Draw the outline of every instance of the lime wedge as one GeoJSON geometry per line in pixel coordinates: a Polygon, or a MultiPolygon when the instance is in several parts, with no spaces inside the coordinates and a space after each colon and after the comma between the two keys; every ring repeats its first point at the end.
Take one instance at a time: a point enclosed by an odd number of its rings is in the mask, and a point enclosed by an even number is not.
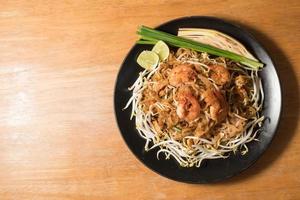
{"type": "Polygon", "coordinates": [[[169,49],[167,45],[167,44],[162,41],[158,41],[155,45],[152,50],[153,52],[157,53],[161,61],[163,61],[168,58],[169,54],[169,49]]]}
{"type": "Polygon", "coordinates": [[[137,59],[137,63],[142,67],[146,69],[150,69],[156,67],[159,61],[159,57],[155,52],[144,50],[146,51],[141,52],[137,59]]]}

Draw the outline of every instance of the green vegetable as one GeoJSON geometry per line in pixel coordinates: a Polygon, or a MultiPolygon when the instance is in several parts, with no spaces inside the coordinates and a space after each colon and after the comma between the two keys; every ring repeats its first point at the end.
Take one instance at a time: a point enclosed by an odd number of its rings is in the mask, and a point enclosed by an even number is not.
{"type": "Polygon", "coordinates": [[[228,58],[236,62],[238,62],[249,67],[256,69],[263,67],[264,64],[254,60],[245,57],[235,53],[217,48],[210,45],[205,44],[188,39],[180,37],[161,31],[155,30],[151,28],[144,26],[140,26],[138,29],[137,34],[141,36],[141,40],[137,41],[138,44],[155,44],[160,40],[161,40],[172,46],[186,48],[201,52],[206,52],[212,55],[220,56],[223,57],[228,58]]]}

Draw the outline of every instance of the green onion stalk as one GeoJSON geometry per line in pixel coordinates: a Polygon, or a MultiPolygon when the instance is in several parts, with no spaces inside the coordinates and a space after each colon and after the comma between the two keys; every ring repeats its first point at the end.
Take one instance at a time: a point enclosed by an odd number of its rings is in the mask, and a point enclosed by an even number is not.
{"type": "Polygon", "coordinates": [[[257,70],[262,67],[265,65],[264,64],[260,62],[229,51],[217,48],[207,44],[205,44],[188,39],[180,37],[161,31],[156,30],[145,26],[140,26],[138,29],[137,34],[140,35],[140,40],[136,42],[139,44],[155,44],[160,40],[161,40],[170,45],[173,46],[181,48],[186,48],[194,50],[200,52],[205,52],[209,54],[222,57],[227,58],[239,63],[257,70]]]}

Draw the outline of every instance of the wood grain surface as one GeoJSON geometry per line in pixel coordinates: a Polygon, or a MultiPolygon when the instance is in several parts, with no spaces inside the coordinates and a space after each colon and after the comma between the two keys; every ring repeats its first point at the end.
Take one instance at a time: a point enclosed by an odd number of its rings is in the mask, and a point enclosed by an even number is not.
{"type": "Polygon", "coordinates": [[[52,200],[71,199],[159,199],[185,200],[195,199],[300,199],[300,130],[299,123],[300,39],[300,2],[296,0],[277,1],[269,0],[238,1],[234,0],[172,1],[159,0],[147,1],[104,0],[100,1],[75,0],[55,1],[22,0],[4,1],[0,2],[0,194],[0,200],[48,199],[52,200]],[[240,175],[224,182],[208,185],[194,185],[181,183],[169,180],[156,174],[141,164],[129,151],[121,137],[115,121],[113,110],[113,89],[118,70],[123,59],[137,38],[135,32],[138,25],[156,26],[165,21],[179,17],[192,15],[201,15],[216,16],[238,24],[250,31],[266,48],[274,60],[281,79],[284,102],[281,122],[276,136],[271,146],[255,165],[240,175]]]}

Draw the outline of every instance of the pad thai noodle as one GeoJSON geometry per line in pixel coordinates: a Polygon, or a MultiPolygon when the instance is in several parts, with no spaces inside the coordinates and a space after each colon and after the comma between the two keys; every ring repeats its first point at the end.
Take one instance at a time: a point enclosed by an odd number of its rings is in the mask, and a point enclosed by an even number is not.
{"type": "Polygon", "coordinates": [[[253,69],[223,57],[213,56],[203,52],[198,52],[185,48],[177,48],[170,52],[166,60],[160,62],[156,67],[142,71],[134,83],[129,89],[133,93],[125,108],[131,107],[131,118],[135,118],[136,128],[141,137],[145,138],[145,151],[151,150],[158,147],[157,158],[163,157],[167,159],[172,157],[183,167],[200,166],[202,161],[206,159],[228,158],[230,152],[240,151],[242,155],[248,153],[247,143],[256,139],[256,135],[260,132],[260,128],[264,119],[261,113],[264,97],[261,80],[258,75],[258,69],[253,69]]]}

